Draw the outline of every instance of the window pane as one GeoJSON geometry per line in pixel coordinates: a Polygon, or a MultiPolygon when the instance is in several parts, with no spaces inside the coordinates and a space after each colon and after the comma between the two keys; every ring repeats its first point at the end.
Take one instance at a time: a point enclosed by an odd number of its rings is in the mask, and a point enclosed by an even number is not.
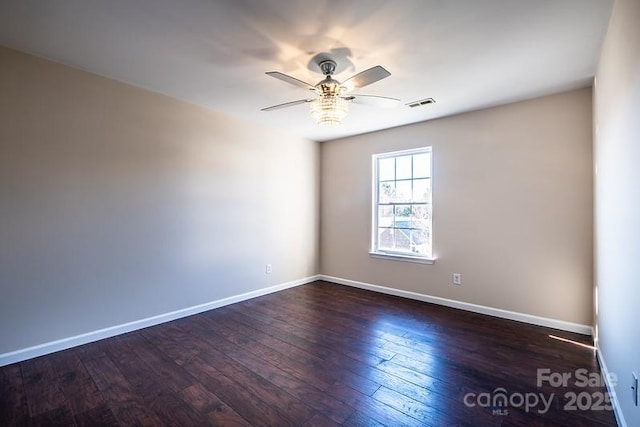
{"type": "Polygon", "coordinates": [[[430,179],[417,179],[413,181],[413,191],[412,202],[427,202],[430,194],[430,179]]]}
{"type": "Polygon", "coordinates": [[[397,228],[411,228],[411,214],[412,210],[410,205],[396,205],[395,208],[395,219],[394,226],[397,228]]]}
{"type": "Polygon", "coordinates": [[[429,223],[428,221],[430,216],[428,210],[428,206],[424,205],[416,205],[412,207],[412,211],[411,220],[412,228],[417,229],[424,229],[428,227],[429,223]]]}
{"type": "Polygon", "coordinates": [[[412,167],[411,158],[414,156],[402,156],[396,158],[396,179],[411,179],[412,175],[412,167]]]}
{"type": "Polygon", "coordinates": [[[378,249],[385,250],[393,250],[394,246],[394,238],[393,229],[389,228],[378,228],[378,249]]]}
{"type": "Polygon", "coordinates": [[[410,179],[405,181],[396,181],[396,193],[395,202],[400,203],[407,202],[411,202],[412,194],[412,187],[410,179]]]}
{"type": "Polygon", "coordinates": [[[428,254],[429,252],[428,236],[428,232],[423,230],[412,230],[411,233],[412,248],[412,252],[419,254],[428,254]]]}
{"type": "Polygon", "coordinates": [[[378,180],[382,181],[393,180],[395,179],[395,158],[385,158],[379,160],[378,180]]]}
{"type": "Polygon", "coordinates": [[[431,153],[413,155],[413,178],[423,178],[431,176],[431,153]]]}
{"type": "Polygon", "coordinates": [[[394,229],[395,244],[394,249],[400,251],[410,251],[411,246],[410,239],[410,235],[411,231],[406,229],[394,229]]]}
{"type": "Polygon", "coordinates": [[[379,206],[378,211],[378,227],[392,227],[394,220],[394,206],[379,206]]]}
{"type": "Polygon", "coordinates": [[[382,182],[379,186],[379,203],[384,204],[393,202],[395,199],[395,182],[382,182]]]}

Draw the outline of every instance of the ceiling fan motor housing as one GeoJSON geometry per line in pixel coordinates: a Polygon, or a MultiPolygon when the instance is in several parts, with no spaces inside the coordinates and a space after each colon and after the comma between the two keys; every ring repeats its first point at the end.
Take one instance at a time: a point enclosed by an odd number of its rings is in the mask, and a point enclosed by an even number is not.
{"type": "Polygon", "coordinates": [[[331,60],[325,60],[321,62],[320,61],[319,66],[321,70],[324,75],[328,76],[332,75],[335,71],[337,65],[335,61],[331,60]]]}

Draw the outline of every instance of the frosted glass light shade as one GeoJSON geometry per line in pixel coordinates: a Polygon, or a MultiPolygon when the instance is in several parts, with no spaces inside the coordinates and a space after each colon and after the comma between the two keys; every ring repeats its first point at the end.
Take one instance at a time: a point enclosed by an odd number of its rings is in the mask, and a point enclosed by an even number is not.
{"type": "Polygon", "coordinates": [[[325,95],[313,100],[310,104],[310,111],[311,115],[316,121],[318,125],[327,126],[340,124],[342,119],[348,114],[348,101],[336,95],[325,95]]]}

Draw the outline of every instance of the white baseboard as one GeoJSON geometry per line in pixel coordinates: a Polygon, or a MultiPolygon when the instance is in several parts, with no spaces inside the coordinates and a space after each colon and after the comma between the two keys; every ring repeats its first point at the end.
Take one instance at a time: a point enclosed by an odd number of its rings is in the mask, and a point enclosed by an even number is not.
{"type": "Polygon", "coordinates": [[[560,320],[542,317],[500,309],[423,294],[356,281],[320,274],[319,279],[321,280],[387,294],[436,304],[501,318],[523,322],[535,325],[542,326],[588,335],[592,335],[592,326],[580,324],[560,320]]]}
{"type": "Polygon", "coordinates": [[[6,353],[0,354],[0,367],[44,355],[133,331],[167,322],[224,306],[232,304],[319,280],[319,276],[317,275],[277,285],[222,299],[138,320],[54,341],[6,353]]]}
{"type": "Polygon", "coordinates": [[[618,426],[621,427],[627,427],[627,424],[623,415],[617,395],[614,387],[610,383],[609,379],[610,377],[610,373],[598,343],[596,342],[595,346],[596,350],[597,359],[601,369],[602,376],[604,377],[606,386],[608,391],[611,402],[618,426]]]}

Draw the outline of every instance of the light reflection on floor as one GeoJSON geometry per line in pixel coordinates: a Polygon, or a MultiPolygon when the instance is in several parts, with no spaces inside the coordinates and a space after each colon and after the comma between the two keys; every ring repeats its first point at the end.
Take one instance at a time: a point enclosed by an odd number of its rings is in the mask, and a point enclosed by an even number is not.
{"type": "Polygon", "coordinates": [[[595,347],[593,346],[581,343],[568,339],[553,335],[550,334],[549,337],[550,338],[561,341],[573,344],[582,347],[590,349],[595,351],[595,347]]]}

